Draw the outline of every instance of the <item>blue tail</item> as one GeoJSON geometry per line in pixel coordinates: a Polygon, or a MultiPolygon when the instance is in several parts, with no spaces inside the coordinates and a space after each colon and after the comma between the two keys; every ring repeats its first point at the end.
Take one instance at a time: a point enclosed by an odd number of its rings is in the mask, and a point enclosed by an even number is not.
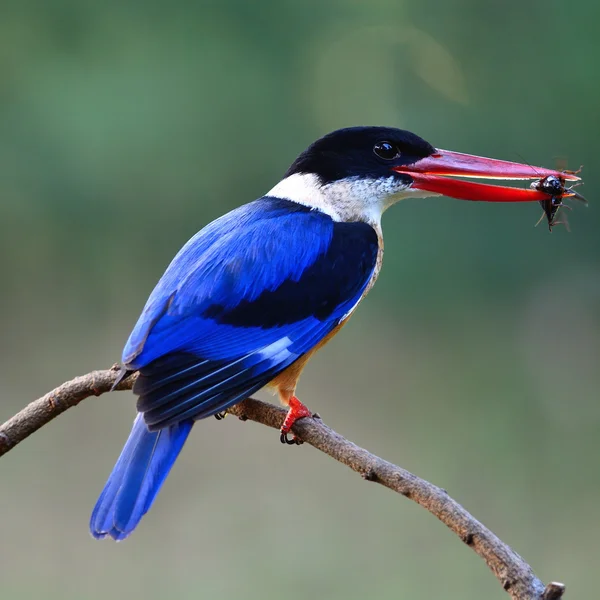
{"type": "Polygon", "coordinates": [[[143,516],[149,509],[160,488],[181,450],[192,428],[193,421],[187,421],[152,432],[148,431],[140,412],[135,419],[132,431],[110,476],[93,510],[90,521],[90,529],[93,536],[98,539],[109,536],[116,540],[123,540],[134,530],[143,516]]]}

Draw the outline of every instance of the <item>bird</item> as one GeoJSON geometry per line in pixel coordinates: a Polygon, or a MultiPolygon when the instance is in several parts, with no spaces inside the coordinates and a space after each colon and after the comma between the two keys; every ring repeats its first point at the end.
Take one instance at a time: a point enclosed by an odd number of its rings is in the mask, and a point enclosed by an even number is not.
{"type": "Polygon", "coordinates": [[[139,372],[132,391],[137,397],[137,414],[129,437],[92,512],[89,529],[95,538],[109,537],[118,541],[128,538],[150,508],[196,421],[220,414],[265,386],[276,392],[288,411],[279,436],[283,444],[301,443],[290,431],[297,420],[313,414],[295,395],[298,380],[309,359],[341,330],[378,278],[383,259],[382,213],[400,200],[440,195],[466,200],[513,202],[548,200],[544,191],[472,182],[458,178],[533,179],[559,175],[568,180],[578,180],[577,175],[439,149],[409,131],[384,126],[360,126],[335,130],[314,142],[296,158],[280,181],[265,195],[235,209],[205,226],[183,246],[156,284],[122,352],[122,373],[139,372]]]}

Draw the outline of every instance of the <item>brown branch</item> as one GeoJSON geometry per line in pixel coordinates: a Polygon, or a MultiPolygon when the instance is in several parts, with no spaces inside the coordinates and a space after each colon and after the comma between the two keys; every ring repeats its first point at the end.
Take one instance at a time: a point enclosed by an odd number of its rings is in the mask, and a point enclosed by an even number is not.
{"type": "MultiPolygon", "coordinates": [[[[564,585],[554,582],[545,586],[534,574],[530,566],[516,553],[440,488],[391,463],[376,456],[346,439],[327,426],[319,418],[299,420],[292,430],[304,441],[360,474],[366,480],[378,483],[412,500],[429,511],[449,528],[484,560],[501,584],[514,600],[561,600],[565,590],[564,585]]],[[[96,371],[69,381],[30,404],[0,427],[0,457],[58,415],[90,396],[98,396],[111,390],[118,376],[118,366],[108,370],[96,371]]],[[[267,403],[250,398],[231,408],[227,411],[243,420],[251,420],[279,430],[285,415],[285,410],[267,403]]],[[[130,390],[136,378],[134,374],[116,385],[117,390],[130,390]]]]}

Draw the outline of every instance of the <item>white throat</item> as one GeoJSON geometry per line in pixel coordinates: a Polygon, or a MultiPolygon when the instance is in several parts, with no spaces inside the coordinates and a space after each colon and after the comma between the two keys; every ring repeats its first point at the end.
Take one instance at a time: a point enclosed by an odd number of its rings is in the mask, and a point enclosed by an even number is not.
{"type": "Polygon", "coordinates": [[[433,194],[417,190],[413,190],[396,177],[392,176],[379,179],[368,179],[357,177],[351,177],[323,185],[315,174],[293,174],[279,182],[267,195],[287,199],[327,214],[335,221],[363,221],[379,229],[383,212],[390,206],[407,197],[429,196],[433,194]]]}

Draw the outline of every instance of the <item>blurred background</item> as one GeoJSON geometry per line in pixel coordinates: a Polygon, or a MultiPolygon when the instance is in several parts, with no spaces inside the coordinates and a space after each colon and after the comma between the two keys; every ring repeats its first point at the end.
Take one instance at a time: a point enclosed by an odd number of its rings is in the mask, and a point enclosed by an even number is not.
{"type": "MultiPolygon", "coordinates": [[[[314,139],[338,126],[382,124],[411,129],[438,147],[551,167],[562,157],[572,169],[583,163],[589,209],[578,206],[569,216],[572,234],[558,226],[550,236],[538,205],[488,205],[438,198],[406,201],[385,214],[386,258],[381,279],[347,329],[306,369],[298,395],[328,423],[357,443],[443,487],[530,562],[541,579],[565,581],[571,598],[591,597],[596,585],[600,532],[600,205],[597,200],[600,81],[597,76],[599,4],[591,0],[522,2],[359,0],[175,2],[3,0],[0,23],[0,339],[0,421],[66,379],[115,363],[152,287],[180,246],[211,219],[270,190],[296,155],[314,139]]],[[[481,560],[422,508],[357,476],[310,447],[281,448],[277,433],[252,423],[206,421],[196,428],[153,509],[125,543],[95,542],[88,533],[88,516],[127,436],[134,414],[134,398],[127,392],[86,400],[0,460],[0,578],[3,596],[13,600],[129,598],[293,599],[507,598],[481,560]]]]}

